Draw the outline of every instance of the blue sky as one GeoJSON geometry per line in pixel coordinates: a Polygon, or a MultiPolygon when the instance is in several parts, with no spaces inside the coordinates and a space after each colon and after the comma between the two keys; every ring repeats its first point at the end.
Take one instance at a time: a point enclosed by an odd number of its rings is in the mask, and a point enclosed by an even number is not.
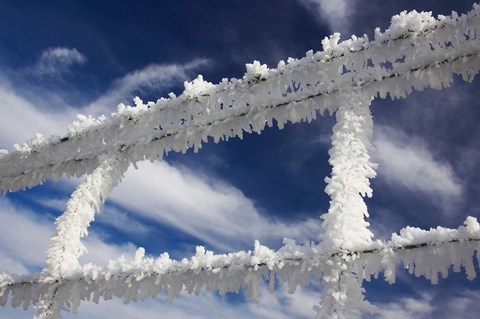
{"type": "MultiPolygon", "coordinates": [[[[216,83],[223,78],[241,77],[245,71],[245,64],[257,60],[273,68],[280,59],[302,58],[307,50],[320,50],[322,38],[338,30],[346,40],[351,34],[372,34],[375,27],[387,28],[391,16],[403,10],[432,11],[434,15],[469,11],[474,1],[367,1],[296,0],[262,1],[142,1],[0,1],[0,148],[9,149],[38,133],[62,134],[78,113],[97,115],[115,113],[118,102],[130,103],[136,94],[146,100],[155,100],[172,92],[181,94],[184,82],[202,74],[206,80],[216,83]]],[[[167,251],[175,258],[191,256],[197,244],[221,252],[252,249],[255,238],[275,249],[280,247],[283,237],[291,237],[301,241],[318,239],[321,214],[328,210],[328,198],[324,193],[324,178],[331,172],[327,161],[333,117],[327,115],[310,124],[287,125],[285,129],[269,128],[261,134],[245,135],[244,139],[205,145],[199,153],[171,154],[163,162],[139,164],[139,170],[130,169],[123,183],[116,189],[93,225],[86,243],[90,253],[82,260],[103,263],[124,254],[131,257],[137,246],[143,246],[152,256],[167,251]]],[[[375,160],[379,164],[378,177],[373,181],[374,197],[368,200],[371,227],[377,238],[386,239],[406,225],[428,228],[440,225],[455,228],[469,215],[480,217],[480,186],[479,79],[466,83],[457,79],[451,88],[440,91],[427,90],[396,101],[376,99],[373,103],[375,160]]],[[[282,285],[272,296],[265,290],[259,304],[253,304],[236,295],[222,298],[206,293],[198,297],[185,295],[170,305],[163,299],[125,306],[118,301],[105,302],[100,305],[82,304],[78,315],[67,314],[65,318],[104,318],[105,314],[118,318],[154,318],[159,312],[170,318],[184,318],[193,314],[198,318],[314,318],[312,307],[318,301],[320,285],[313,281],[311,287],[290,296],[282,285]]],[[[54,220],[62,211],[68,198],[80,180],[63,180],[0,197],[0,271],[23,273],[41,270],[54,220]]],[[[436,286],[400,271],[396,285],[390,286],[380,279],[366,285],[368,298],[380,307],[380,316],[387,318],[475,318],[479,310],[480,284],[455,273],[436,286]]],[[[29,318],[33,312],[0,307],[0,318],[29,318]]]]}

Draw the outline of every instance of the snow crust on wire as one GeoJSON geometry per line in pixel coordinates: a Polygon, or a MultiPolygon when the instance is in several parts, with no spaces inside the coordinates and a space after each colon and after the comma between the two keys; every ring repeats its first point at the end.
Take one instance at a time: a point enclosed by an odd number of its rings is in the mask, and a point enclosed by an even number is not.
{"type": "Polygon", "coordinates": [[[106,156],[103,160],[98,168],[88,175],[85,181],[78,186],[67,203],[66,211],[55,221],[56,227],[56,232],[51,238],[51,242],[50,247],[47,252],[47,260],[44,275],[54,278],[61,278],[70,276],[81,268],[78,259],[86,250],[80,239],[88,234],[88,228],[90,224],[94,219],[95,212],[99,212],[102,205],[111,191],[120,181],[128,166],[124,159],[106,156]]]}
{"type": "Polygon", "coordinates": [[[338,104],[338,91],[348,88],[360,87],[369,94],[385,98],[388,94],[393,98],[405,97],[414,90],[422,90],[427,87],[440,89],[451,85],[454,74],[460,74],[464,80],[470,81],[480,68],[480,7],[475,4],[472,10],[467,14],[433,18],[430,13],[405,12],[393,17],[390,27],[382,33],[378,28],[372,41],[366,35],[349,39],[339,43],[339,33],[323,40],[323,52],[308,51],[305,58],[280,61],[276,69],[270,69],[256,61],[247,65],[247,71],[241,79],[225,79],[215,85],[206,81],[200,76],[192,82],[185,82],[185,92],[178,97],[171,93],[169,97],[146,103],[137,97],[134,107],[121,104],[110,119],[81,116],[69,128],[69,133],[63,137],[36,137],[8,153],[0,152],[0,191],[7,192],[34,186],[50,178],[56,179],[63,175],[70,176],[79,176],[92,171],[98,164],[98,156],[108,152],[122,152],[132,163],[145,159],[154,160],[171,151],[185,152],[192,147],[196,152],[208,140],[216,142],[234,137],[242,138],[244,133],[260,132],[267,126],[277,125],[280,129],[288,122],[311,121],[326,110],[334,112],[338,104]]]}
{"type": "MultiPolygon", "coordinates": [[[[307,287],[312,276],[320,278],[325,275],[326,262],[337,256],[350,264],[348,270],[357,274],[361,280],[368,280],[379,275],[383,271],[387,281],[394,283],[396,266],[402,264],[409,269],[414,266],[416,276],[424,276],[435,283],[434,273],[443,273],[453,266],[455,272],[465,267],[468,279],[473,279],[476,274],[475,267],[470,268],[472,258],[480,249],[480,226],[475,217],[468,217],[463,225],[456,229],[451,229],[440,227],[428,231],[410,227],[405,228],[386,242],[374,242],[371,247],[361,251],[339,251],[334,254],[323,251],[319,244],[308,243],[304,245],[298,245],[291,240],[286,240],[283,247],[276,252],[255,242],[254,250],[218,255],[201,247],[197,248],[195,256],[178,261],[171,259],[166,252],[157,258],[146,257],[143,248],[139,249],[132,261],[128,261],[123,257],[115,261],[111,261],[106,268],[90,264],[84,265],[81,270],[61,282],[51,279],[41,279],[39,275],[23,276],[0,274],[0,305],[5,305],[9,300],[14,307],[22,305],[26,310],[32,302],[37,302],[39,297],[52,292],[54,286],[65,303],[64,307],[75,312],[81,301],[86,300],[97,302],[101,299],[122,298],[124,303],[156,297],[163,292],[169,301],[174,300],[182,290],[197,294],[203,289],[217,291],[222,295],[228,292],[237,292],[242,288],[246,295],[255,300],[261,292],[260,280],[268,280],[273,291],[275,279],[286,282],[292,294],[298,286],[307,287]],[[437,263],[426,259],[437,254],[441,256],[437,263]]],[[[353,303],[357,301],[348,299],[353,303]]]]}
{"type": "Polygon", "coordinates": [[[67,203],[66,211],[56,220],[56,230],[51,239],[51,243],[46,255],[46,264],[39,281],[46,282],[59,282],[52,286],[48,293],[43,294],[36,305],[37,311],[36,319],[46,319],[57,318],[66,298],[57,290],[52,288],[63,283],[65,278],[70,278],[78,275],[83,270],[78,259],[87,250],[81,242],[82,237],[87,236],[89,224],[94,220],[95,212],[99,212],[102,205],[111,191],[121,180],[129,165],[124,159],[109,154],[102,158],[101,164],[78,186],[67,203]]]}

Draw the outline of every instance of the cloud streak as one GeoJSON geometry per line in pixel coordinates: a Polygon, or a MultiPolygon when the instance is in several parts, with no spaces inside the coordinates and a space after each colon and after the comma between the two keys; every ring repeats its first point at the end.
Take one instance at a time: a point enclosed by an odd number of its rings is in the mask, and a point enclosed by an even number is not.
{"type": "Polygon", "coordinates": [[[349,35],[351,32],[351,22],[353,14],[356,9],[356,0],[298,0],[301,4],[315,15],[320,23],[326,24],[329,28],[331,32],[339,32],[345,35],[349,35]]]}
{"type": "MultiPolygon", "coordinates": [[[[54,227],[53,221],[45,216],[41,216],[21,207],[14,206],[8,199],[0,198],[0,245],[0,273],[6,271],[18,274],[25,274],[33,271],[38,271],[43,267],[46,253],[54,227]]],[[[82,263],[92,262],[101,265],[106,265],[108,260],[117,258],[124,254],[129,256],[133,256],[136,246],[130,243],[120,244],[115,244],[107,243],[98,236],[92,234],[83,241],[89,252],[80,259],[82,263]]]]}
{"type": "Polygon", "coordinates": [[[442,197],[449,199],[457,199],[462,196],[462,187],[457,176],[449,163],[437,160],[423,143],[413,138],[408,138],[403,134],[395,130],[382,127],[377,127],[374,143],[376,148],[375,156],[375,160],[379,162],[379,177],[391,184],[398,184],[412,191],[418,191],[436,198],[442,197]]]}
{"type": "Polygon", "coordinates": [[[39,59],[36,64],[31,70],[33,74],[40,77],[43,76],[58,77],[66,73],[70,72],[71,68],[75,65],[79,65],[84,64],[87,60],[85,56],[81,54],[78,50],[74,48],[72,49],[60,47],[50,48],[43,51],[39,59]]]}
{"type": "Polygon", "coordinates": [[[431,318],[433,313],[436,308],[432,303],[433,299],[433,296],[429,294],[424,294],[419,298],[402,298],[398,301],[387,304],[381,305],[378,308],[378,314],[374,318],[391,319],[411,319],[409,318],[424,319],[431,318]]]}
{"type": "MultiPolygon", "coordinates": [[[[318,301],[318,287],[303,289],[298,288],[294,295],[289,294],[286,285],[281,284],[272,295],[264,285],[258,304],[244,301],[231,303],[227,299],[219,297],[216,293],[202,292],[200,296],[190,295],[184,293],[171,304],[167,303],[162,295],[159,301],[150,300],[140,303],[133,303],[127,306],[123,305],[120,299],[116,299],[106,302],[102,301],[97,305],[90,302],[83,302],[80,307],[81,314],[92,319],[104,318],[106,313],[113,317],[121,319],[125,318],[140,317],[147,319],[158,317],[158,312],[171,319],[189,317],[193,315],[197,318],[244,318],[285,319],[289,318],[300,319],[310,318],[315,314],[312,308],[318,301]]],[[[44,254],[48,245],[50,236],[53,231],[53,223],[46,215],[42,217],[27,210],[13,205],[8,199],[0,199],[0,253],[0,272],[7,271],[19,274],[31,272],[33,267],[38,271],[42,267],[44,260],[44,254]],[[21,228],[22,232],[17,231],[21,228]]],[[[129,257],[134,255],[135,246],[129,243],[121,245],[107,243],[92,233],[85,242],[89,253],[82,258],[83,263],[91,262],[105,266],[107,259],[118,258],[122,253],[129,257]]],[[[18,319],[33,315],[34,311],[31,306],[27,312],[18,311],[8,306],[0,308],[0,316],[6,316],[12,319],[18,319]]],[[[62,318],[76,318],[75,314],[63,313],[62,318]]]]}
{"type": "Polygon", "coordinates": [[[73,109],[68,109],[61,112],[53,112],[43,111],[35,106],[31,102],[15,92],[14,88],[9,84],[4,81],[0,83],[0,104],[4,110],[0,119],[0,148],[11,148],[12,144],[16,143],[20,143],[34,136],[34,134],[40,132],[45,135],[58,135],[63,134],[66,130],[67,124],[75,118],[73,109]]]}
{"type": "Polygon", "coordinates": [[[175,85],[192,77],[194,71],[209,64],[209,60],[205,59],[195,59],[190,62],[183,64],[171,64],[161,65],[153,64],[141,69],[129,73],[113,82],[110,89],[97,99],[92,102],[81,111],[91,115],[107,114],[116,110],[116,106],[121,102],[126,103],[137,94],[146,92],[157,91],[167,88],[171,88],[175,85]]]}
{"type": "Polygon", "coordinates": [[[295,238],[301,240],[312,240],[317,239],[320,231],[320,219],[312,219],[302,222],[288,223],[268,218],[259,213],[252,201],[244,196],[242,192],[233,186],[212,178],[195,173],[191,170],[184,167],[174,167],[163,161],[154,163],[143,162],[139,164],[139,170],[129,170],[123,181],[113,192],[110,198],[115,203],[124,207],[134,213],[162,224],[172,226],[211,245],[217,249],[230,251],[244,247],[250,247],[256,238],[270,243],[276,241],[277,245],[285,237],[295,238]]]}
{"type": "Polygon", "coordinates": [[[87,105],[81,106],[67,106],[52,112],[52,108],[44,110],[39,106],[44,104],[42,98],[27,99],[16,91],[14,87],[4,75],[0,77],[0,106],[5,110],[0,117],[0,148],[11,148],[14,143],[21,143],[32,137],[37,133],[41,133],[46,136],[65,134],[68,124],[75,120],[78,113],[93,115],[109,114],[116,111],[117,103],[126,102],[133,97],[135,92],[142,91],[164,90],[190,78],[192,72],[208,64],[208,60],[198,59],[184,64],[158,65],[151,65],[145,68],[131,72],[113,82],[111,88],[106,92],[87,105]]]}

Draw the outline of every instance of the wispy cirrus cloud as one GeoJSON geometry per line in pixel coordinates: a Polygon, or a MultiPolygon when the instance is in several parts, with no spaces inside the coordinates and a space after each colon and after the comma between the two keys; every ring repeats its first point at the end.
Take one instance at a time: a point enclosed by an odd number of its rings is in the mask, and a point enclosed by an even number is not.
{"type": "Polygon", "coordinates": [[[177,84],[193,77],[196,70],[206,66],[210,63],[208,59],[195,59],[184,64],[153,64],[138,70],[133,71],[114,81],[111,86],[106,92],[86,106],[82,111],[91,114],[102,114],[112,112],[116,110],[116,106],[120,103],[129,103],[134,96],[140,93],[158,91],[167,88],[172,88],[177,84]]]}
{"type": "Polygon", "coordinates": [[[45,251],[48,247],[48,240],[53,230],[53,224],[49,223],[30,212],[17,209],[6,199],[0,198],[0,273],[4,271],[8,271],[16,273],[25,274],[29,272],[29,268],[39,268],[43,264],[45,251]]]}
{"type": "Polygon", "coordinates": [[[437,307],[433,303],[433,295],[425,293],[418,298],[402,298],[395,302],[390,303],[381,305],[377,308],[378,312],[375,318],[390,319],[411,319],[409,318],[424,319],[431,318],[433,314],[437,307]]]}
{"type": "MultiPolygon", "coordinates": [[[[294,295],[289,294],[286,285],[282,283],[273,294],[267,292],[266,283],[262,289],[262,294],[257,304],[239,298],[240,302],[232,302],[219,296],[215,293],[203,291],[199,296],[189,295],[184,293],[171,304],[167,303],[162,295],[159,300],[149,300],[124,306],[119,298],[107,302],[101,301],[99,305],[88,302],[83,302],[80,307],[81,314],[93,319],[105,317],[105,312],[117,318],[125,319],[139,316],[143,318],[157,318],[159,312],[170,318],[184,318],[195,314],[195,318],[244,318],[247,314],[249,318],[284,319],[290,318],[301,319],[311,318],[314,314],[313,307],[318,302],[319,290],[317,283],[310,288],[298,289],[294,295]]],[[[48,215],[38,215],[22,207],[15,206],[7,199],[0,199],[0,260],[0,272],[7,271],[23,274],[29,272],[33,269],[40,270],[44,262],[44,254],[47,248],[54,226],[48,215]],[[22,232],[17,231],[21,228],[22,232]]],[[[90,234],[85,243],[89,252],[81,259],[84,263],[89,262],[104,265],[108,259],[114,259],[124,254],[128,259],[134,255],[135,246],[131,243],[123,244],[114,244],[106,242],[94,234],[90,234]]],[[[33,315],[34,311],[32,307],[26,312],[14,310],[9,305],[0,308],[0,316],[6,316],[11,319],[22,318],[33,315]]],[[[269,232],[275,225],[269,227],[267,221],[257,218],[249,221],[253,224],[261,222],[252,229],[263,228],[263,231],[269,232]]],[[[189,196],[199,185],[197,180],[184,196],[189,196]]],[[[63,318],[76,318],[76,314],[62,313],[63,318]]],[[[204,203],[200,203],[200,208],[209,206],[204,203]]],[[[201,189],[199,195],[209,193],[201,189]]],[[[192,182],[192,177],[186,177],[187,182],[192,182]]],[[[59,203],[53,203],[52,207],[59,207],[59,203]]],[[[246,218],[251,218],[252,214],[247,212],[246,218]]],[[[228,190],[224,192],[228,194],[233,190],[228,190]]],[[[184,187],[178,191],[185,191],[184,187]]],[[[225,217],[231,217],[231,213],[225,217]]],[[[195,216],[191,216],[196,222],[195,216]]],[[[179,198],[170,198],[174,200],[179,198]]]]}
{"type": "Polygon", "coordinates": [[[79,65],[83,64],[87,61],[86,57],[73,47],[73,49],[61,47],[54,48],[49,48],[43,51],[39,59],[35,65],[30,69],[33,74],[37,76],[46,76],[57,77],[69,72],[71,68],[75,65],[79,65]]]}
{"type": "MultiPolygon", "coordinates": [[[[95,222],[112,227],[125,233],[132,234],[147,234],[154,230],[151,227],[137,220],[122,210],[112,206],[113,205],[106,205],[102,207],[100,212],[95,216],[95,222]]],[[[36,198],[34,201],[47,209],[51,209],[59,213],[65,212],[67,198],[60,199],[58,198],[36,198]]],[[[71,179],[61,179],[62,184],[61,188],[67,192],[69,191],[73,192],[74,183],[71,183],[71,179]],[[72,189],[70,190],[70,185],[72,189]]]]}
{"type": "Polygon", "coordinates": [[[141,216],[155,221],[161,224],[172,226],[209,244],[216,249],[229,251],[250,247],[255,239],[270,243],[275,242],[279,244],[284,237],[294,238],[302,241],[317,239],[320,231],[320,218],[310,219],[293,223],[289,223],[269,218],[261,214],[250,199],[244,196],[242,192],[233,186],[214,178],[196,173],[185,167],[173,166],[163,161],[154,163],[145,162],[139,163],[139,170],[129,170],[123,181],[113,192],[110,199],[117,204],[141,216]]]}
{"type": "Polygon", "coordinates": [[[407,137],[405,134],[394,129],[377,126],[374,143],[376,147],[374,154],[375,160],[379,162],[379,177],[384,179],[389,183],[401,185],[404,187],[413,191],[419,191],[431,196],[447,198],[448,199],[458,199],[462,194],[462,186],[452,167],[448,162],[439,160],[434,157],[431,151],[419,140],[411,137],[407,137]]]}
{"type": "Polygon", "coordinates": [[[349,35],[351,32],[352,17],[356,9],[357,4],[357,0],[298,0],[299,2],[316,16],[319,22],[328,26],[331,32],[339,32],[345,35],[349,35]]]}
{"type": "Polygon", "coordinates": [[[442,319],[456,318],[471,319],[477,318],[480,307],[478,303],[478,299],[480,295],[478,291],[468,289],[461,291],[453,291],[445,287],[437,290],[430,289],[426,291],[418,290],[419,295],[415,297],[404,297],[394,301],[377,305],[377,313],[371,316],[367,316],[368,319],[408,319],[412,318],[419,319],[437,318],[442,319]]]}
{"type": "MultiPolygon", "coordinates": [[[[24,207],[13,205],[8,199],[0,198],[0,273],[6,271],[19,274],[29,273],[32,269],[38,271],[43,267],[45,260],[45,255],[50,241],[50,237],[54,231],[54,225],[52,220],[45,215],[36,214],[24,207]]],[[[84,263],[91,262],[105,266],[108,260],[117,258],[124,254],[133,256],[136,246],[131,243],[119,244],[108,243],[95,234],[92,234],[84,240],[88,251],[80,260],[84,263]]]]}
{"type": "Polygon", "coordinates": [[[480,313],[480,304],[477,302],[480,298],[480,291],[476,290],[471,290],[467,289],[462,291],[448,300],[445,305],[449,313],[455,314],[457,318],[470,319],[474,319],[478,317],[478,313],[480,313]]]}
{"type": "Polygon", "coordinates": [[[116,110],[117,104],[121,102],[127,103],[140,91],[160,91],[177,85],[186,80],[193,78],[193,73],[202,67],[208,65],[209,61],[205,59],[195,59],[184,64],[151,65],[139,70],[135,70],[114,81],[108,90],[86,105],[78,105],[65,106],[63,102],[61,108],[44,108],[45,101],[43,97],[36,98],[31,96],[27,98],[21,94],[9,80],[6,74],[0,74],[0,104],[3,110],[0,120],[0,148],[11,148],[12,144],[23,142],[38,133],[48,136],[53,134],[58,135],[64,134],[69,123],[76,119],[76,114],[81,113],[92,115],[108,115],[116,110]]]}
{"type": "Polygon", "coordinates": [[[67,124],[75,119],[75,109],[71,108],[65,109],[60,112],[46,111],[39,107],[34,105],[32,102],[16,92],[14,87],[5,80],[0,81],[0,104],[4,110],[0,119],[0,148],[11,148],[14,143],[21,143],[32,137],[37,133],[41,133],[47,136],[55,134],[58,135],[65,133],[67,124]]]}

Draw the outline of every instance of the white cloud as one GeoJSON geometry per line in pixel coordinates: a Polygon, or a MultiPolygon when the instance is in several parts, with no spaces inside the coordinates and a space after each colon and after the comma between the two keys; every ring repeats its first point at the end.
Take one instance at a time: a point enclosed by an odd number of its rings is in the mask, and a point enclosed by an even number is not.
{"type": "MultiPolygon", "coordinates": [[[[108,225],[124,232],[124,233],[137,234],[145,234],[153,230],[152,228],[139,221],[138,221],[128,214],[112,206],[107,204],[102,207],[100,211],[95,217],[95,222],[108,225]]],[[[34,201],[46,208],[54,210],[58,213],[62,213],[65,209],[67,200],[66,198],[61,199],[57,198],[35,198],[34,201]]],[[[73,191],[73,187],[75,183],[71,183],[70,179],[61,178],[62,185],[57,187],[61,189],[66,192],[73,191]]]]}
{"type": "MultiPolygon", "coordinates": [[[[252,318],[277,319],[297,318],[302,319],[310,318],[315,314],[311,307],[318,302],[319,293],[316,284],[312,288],[304,289],[298,288],[295,294],[289,295],[286,285],[282,283],[276,291],[272,294],[267,291],[266,284],[263,285],[261,297],[257,303],[240,301],[232,303],[216,294],[203,291],[199,296],[189,295],[184,292],[171,305],[165,301],[165,296],[161,295],[158,300],[148,300],[144,302],[132,303],[127,306],[123,305],[121,300],[117,299],[102,301],[98,305],[88,302],[82,302],[79,311],[79,315],[63,313],[62,318],[68,318],[87,317],[92,319],[108,317],[123,319],[140,317],[146,319],[157,318],[159,313],[168,318],[239,318],[247,317],[252,318]]],[[[0,273],[7,270],[16,273],[27,273],[30,267],[40,268],[44,260],[43,254],[45,253],[53,227],[52,221],[48,219],[11,204],[9,200],[2,198],[0,204],[0,273]]],[[[122,254],[132,257],[135,249],[133,244],[119,245],[109,244],[94,236],[90,236],[85,243],[90,252],[82,261],[104,264],[106,259],[116,258],[122,254]]],[[[32,315],[34,311],[31,306],[27,312],[7,306],[0,308],[0,318],[5,316],[11,319],[17,319],[32,315]]]]}
{"type": "Polygon", "coordinates": [[[379,177],[384,179],[391,184],[399,184],[413,191],[419,191],[436,198],[457,199],[462,195],[462,187],[451,166],[446,162],[440,161],[436,159],[424,144],[414,138],[408,138],[401,133],[392,129],[388,129],[383,127],[377,127],[374,142],[376,149],[374,160],[380,163],[378,171],[379,177]]]}
{"type": "Polygon", "coordinates": [[[339,32],[348,35],[351,33],[351,24],[352,16],[356,9],[357,4],[357,0],[299,0],[301,4],[311,11],[315,15],[316,15],[320,22],[327,24],[331,32],[339,32]]]}
{"type": "Polygon", "coordinates": [[[14,143],[21,143],[32,137],[37,133],[41,133],[46,136],[53,135],[65,135],[68,124],[75,120],[78,113],[93,115],[109,114],[116,111],[116,105],[120,102],[125,102],[132,97],[133,91],[141,89],[160,90],[167,88],[187,79],[192,71],[207,64],[207,60],[200,59],[184,64],[160,65],[152,65],[140,70],[134,71],[115,81],[110,89],[88,105],[81,107],[62,107],[61,110],[53,108],[43,109],[43,99],[29,100],[17,93],[15,89],[5,77],[0,76],[0,105],[2,105],[2,116],[0,116],[0,148],[11,148],[14,143]],[[37,101],[40,105],[35,105],[37,101]]]}
{"type": "Polygon", "coordinates": [[[264,289],[258,303],[249,303],[246,307],[251,315],[247,316],[251,318],[280,319],[299,318],[312,318],[316,315],[313,307],[318,304],[321,294],[318,288],[315,284],[308,288],[302,288],[298,287],[294,294],[289,294],[287,287],[283,282],[272,294],[268,292],[264,289]]]}
{"type": "MultiPolygon", "coordinates": [[[[28,270],[33,268],[39,270],[44,266],[45,256],[50,240],[50,236],[54,233],[54,225],[52,220],[23,208],[12,205],[8,199],[0,198],[0,273],[4,271],[9,271],[13,273],[21,274],[28,273],[28,270]]],[[[92,262],[101,265],[106,265],[109,259],[115,259],[124,254],[132,257],[136,248],[132,243],[118,244],[113,244],[107,243],[94,234],[86,238],[84,242],[89,252],[81,258],[82,263],[92,262]]]]}
{"type": "Polygon", "coordinates": [[[241,247],[250,247],[256,238],[268,242],[274,240],[278,242],[285,237],[316,240],[320,230],[320,219],[308,220],[303,222],[285,223],[262,216],[252,202],[233,186],[195,173],[185,168],[174,167],[164,162],[149,163],[143,162],[139,164],[139,170],[129,170],[124,180],[113,192],[110,199],[135,213],[156,221],[179,229],[221,250],[230,250],[241,247]]]}
{"type": "Polygon", "coordinates": [[[433,304],[433,296],[428,294],[423,294],[421,297],[416,299],[412,298],[401,298],[399,301],[383,305],[378,305],[378,318],[387,319],[412,319],[410,318],[422,319],[431,318],[433,313],[436,308],[433,304]]]}
{"type": "Polygon", "coordinates": [[[68,123],[75,119],[73,110],[69,109],[61,112],[50,112],[42,110],[23,97],[17,94],[13,88],[3,80],[0,84],[0,105],[2,105],[2,114],[0,117],[0,148],[10,148],[15,143],[21,143],[34,136],[34,134],[40,132],[46,136],[55,134],[59,135],[65,132],[68,123]]]}
{"type": "Polygon", "coordinates": [[[210,63],[205,59],[196,59],[186,64],[150,65],[140,70],[136,70],[115,81],[107,92],[84,108],[83,112],[93,115],[99,115],[116,111],[116,107],[120,102],[129,103],[135,91],[145,91],[160,90],[164,88],[172,87],[176,84],[186,80],[191,77],[191,72],[210,63]]]}
{"type": "Polygon", "coordinates": [[[100,214],[97,215],[97,222],[104,224],[107,224],[113,227],[126,233],[133,234],[145,234],[151,232],[153,228],[143,223],[138,221],[128,214],[124,212],[109,205],[105,205],[101,210],[100,214]]]}
{"type": "Polygon", "coordinates": [[[446,306],[448,313],[455,314],[455,318],[471,319],[478,318],[478,314],[480,313],[480,305],[478,301],[480,298],[480,291],[464,290],[458,295],[451,298],[446,302],[446,306]]]}
{"type": "Polygon", "coordinates": [[[75,48],[71,49],[67,48],[57,47],[55,48],[50,48],[42,52],[41,56],[36,64],[31,70],[35,75],[40,76],[59,76],[65,73],[69,72],[71,67],[76,64],[82,64],[86,62],[86,58],[75,48]]]}
{"type": "MultiPolygon", "coordinates": [[[[378,314],[367,318],[390,319],[409,319],[413,318],[418,319],[437,318],[441,319],[454,318],[472,319],[477,318],[480,308],[478,301],[480,297],[480,291],[465,290],[451,296],[444,292],[437,292],[434,294],[426,292],[421,293],[418,297],[414,298],[410,297],[400,298],[399,300],[389,303],[377,305],[378,314]]],[[[448,291],[451,292],[450,288],[448,291]]]]}
{"type": "MultiPolygon", "coordinates": [[[[208,178],[199,176],[186,169],[177,169],[163,162],[154,164],[141,164],[140,170],[130,174],[126,184],[121,186],[117,194],[117,199],[124,192],[122,204],[149,218],[175,226],[210,243],[215,247],[231,250],[232,246],[251,245],[256,237],[261,239],[289,237],[303,237],[318,232],[319,219],[290,225],[262,217],[251,202],[236,188],[208,178]],[[157,215],[160,210],[164,215],[157,215]],[[160,187],[164,190],[159,194],[160,187]],[[221,244],[222,238],[227,239],[221,244]]],[[[187,78],[189,72],[206,63],[203,59],[185,65],[153,66],[128,74],[114,83],[111,89],[89,105],[79,109],[68,109],[55,113],[44,112],[17,93],[6,81],[0,84],[0,100],[7,110],[0,119],[0,145],[5,146],[24,140],[39,131],[48,134],[61,132],[73,116],[74,111],[87,112],[100,109],[104,112],[115,109],[113,104],[129,95],[132,91],[143,88],[162,88],[187,78]]],[[[316,294],[298,291],[294,296],[287,295],[284,289],[278,296],[264,292],[259,304],[231,304],[211,294],[203,294],[199,297],[187,296],[178,299],[173,305],[150,302],[122,307],[119,300],[104,302],[100,305],[84,303],[79,311],[90,318],[104,318],[106,313],[117,318],[131,318],[139,315],[143,318],[157,318],[159,313],[168,314],[169,318],[195,317],[200,318],[243,318],[246,312],[250,317],[265,318],[308,318],[314,314],[312,308],[316,294]],[[311,301],[312,305],[304,306],[311,301]]],[[[0,272],[7,270],[16,273],[26,273],[42,267],[50,236],[54,230],[53,221],[13,205],[6,199],[0,199],[0,272]]],[[[91,233],[85,241],[89,253],[81,258],[82,262],[93,262],[104,265],[107,259],[113,259],[123,254],[132,256],[136,246],[129,243],[121,245],[110,244],[91,233]]],[[[114,221],[114,227],[125,230],[135,221],[124,214],[119,219],[115,209],[107,206],[99,219],[114,221]]],[[[23,318],[27,313],[7,307],[0,309],[0,317],[6,315],[10,318],[23,318]]],[[[62,211],[65,205],[64,200],[52,200],[40,204],[62,211]]],[[[145,225],[137,224],[138,232],[145,231],[145,225]]]]}
{"type": "Polygon", "coordinates": [[[16,273],[23,272],[30,267],[40,267],[44,262],[44,256],[48,247],[49,238],[53,231],[53,223],[49,223],[45,220],[30,212],[17,209],[6,199],[0,197],[0,256],[11,261],[10,263],[0,263],[0,272],[7,270],[16,273]],[[21,265],[21,269],[14,267],[15,264],[21,265]]]}
{"type": "MultiPolygon", "coordinates": [[[[279,319],[296,318],[300,319],[311,318],[314,314],[312,307],[317,303],[318,289],[300,289],[293,295],[287,294],[287,286],[281,284],[274,294],[269,294],[264,286],[259,303],[243,302],[231,303],[213,293],[202,292],[199,296],[192,296],[184,293],[172,304],[167,303],[162,295],[160,301],[147,300],[141,303],[133,303],[127,306],[122,305],[121,300],[115,299],[107,302],[103,301],[98,305],[84,302],[79,309],[80,315],[93,319],[104,318],[106,313],[110,317],[124,319],[137,317],[146,318],[157,318],[160,313],[169,318],[242,318],[246,316],[252,318],[279,319]]],[[[44,257],[54,225],[52,220],[43,215],[35,214],[24,208],[12,205],[8,199],[0,198],[0,273],[7,270],[16,273],[28,273],[32,267],[41,268],[44,262],[44,257]]],[[[163,167],[150,179],[163,178],[171,181],[170,188],[179,187],[178,194],[171,198],[171,202],[182,198],[181,205],[175,209],[188,208],[187,213],[192,213],[193,202],[189,203],[188,196],[198,201],[201,208],[211,208],[215,211],[206,210],[207,222],[211,222],[222,204],[234,203],[233,209],[238,209],[239,205],[253,206],[239,191],[230,186],[195,175],[189,171],[174,168],[165,163],[158,163],[150,168],[163,167]],[[204,200],[198,200],[204,196],[204,200]]],[[[91,262],[104,265],[107,259],[114,259],[124,254],[128,257],[133,256],[136,247],[129,243],[121,245],[110,244],[91,234],[85,241],[89,253],[81,258],[82,262],[91,262]]],[[[260,228],[267,232],[275,229],[279,224],[270,224],[258,215],[253,207],[246,207],[245,218],[251,222],[247,226],[242,219],[240,227],[249,226],[255,234],[260,228]]],[[[7,306],[0,308],[0,317],[6,316],[13,319],[32,315],[34,311],[31,307],[27,312],[7,306]]],[[[226,216],[217,216],[220,220],[219,228],[226,227],[226,233],[238,226],[231,225],[241,218],[227,209],[226,216]],[[234,217],[230,222],[229,217],[234,217]]],[[[60,200],[55,200],[50,206],[57,209],[63,206],[60,200]]],[[[166,186],[166,184],[147,184],[147,190],[155,186],[166,186]]],[[[64,313],[63,318],[76,318],[76,315],[64,313]]],[[[194,222],[199,220],[195,215],[189,215],[194,222]]],[[[247,230],[235,229],[237,233],[249,232],[247,230]]],[[[142,167],[147,174],[151,173],[147,167],[142,167]]],[[[162,196],[168,196],[176,192],[170,192],[162,196]]],[[[139,192],[143,193],[145,189],[138,188],[139,192]]],[[[304,231],[297,227],[298,232],[304,231]]],[[[158,197],[154,193],[151,197],[158,197]]]]}
{"type": "Polygon", "coordinates": [[[82,264],[93,263],[97,265],[106,266],[109,260],[114,260],[118,259],[118,258],[123,255],[132,259],[138,247],[133,244],[129,242],[122,244],[118,244],[108,243],[103,240],[95,234],[91,234],[84,239],[84,244],[87,249],[87,253],[79,259],[82,264]]]}

